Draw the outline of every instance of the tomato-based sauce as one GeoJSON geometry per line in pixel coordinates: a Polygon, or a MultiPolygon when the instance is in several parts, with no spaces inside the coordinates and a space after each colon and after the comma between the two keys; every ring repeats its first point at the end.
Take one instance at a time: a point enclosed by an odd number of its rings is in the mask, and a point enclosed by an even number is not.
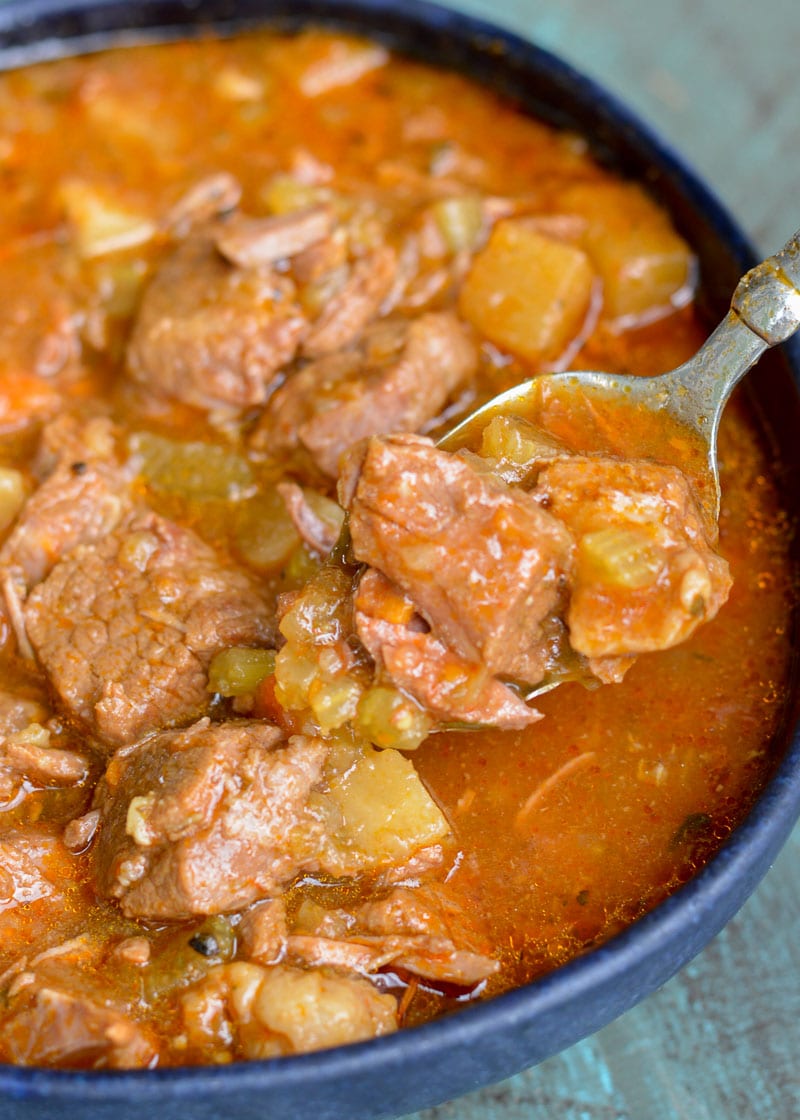
{"type": "MultiPolygon", "coordinates": [[[[0,74],[0,580],[0,1059],[28,1064],[98,1068],[227,1062],[317,1049],[379,1035],[531,981],[613,936],[691,878],[743,819],[775,765],[771,744],[786,702],[794,589],[788,553],[792,527],[781,508],[773,463],[740,396],[721,423],[719,541],[705,531],[686,483],[687,535],[613,525],[613,556],[603,510],[586,528],[553,478],[573,462],[575,413],[562,404],[534,470],[518,454],[526,429],[502,429],[509,458],[477,437],[456,467],[426,438],[409,443],[397,430],[437,438],[474,406],[539,371],[572,368],[655,374],[685,362],[706,336],[692,303],[696,269],[691,250],[644,191],[594,163],[582,138],[553,130],[463,77],[392,56],[375,44],[313,31],[290,38],[268,33],[112,50],[0,74]],[[547,651],[526,649],[511,617],[496,641],[489,610],[474,618],[433,581],[447,542],[417,535],[390,556],[404,488],[400,475],[369,481],[381,453],[429,462],[489,510],[487,525],[512,525],[530,554],[525,517],[542,517],[551,550],[542,609],[525,633],[547,635],[547,651]],[[654,610],[648,589],[684,586],[669,567],[674,552],[696,580],[651,644],[631,640],[654,610]],[[594,601],[627,613],[611,638],[590,628],[594,601]],[[544,718],[530,716],[523,699],[553,672],[566,682],[529,700],[544,718]],[[377,529],[376,492],[397,520],[377,529]],[[440,660],[401,666],[397,649],[440,660]],[[370,452],[358,462],[350,446],[368,436],[370,452]]],[[[640,418],[629,411],[602,443],[578,449],[612,472],[640,418]]],[[[483,542],[464,500],[448,556],[483,542]]],[[[502,568],[518,538],[504,537],[495,567],[513,595],[517,574],[502,568]]],[[[645,462],[660,433],[637,432],[636,462],[645,462]]]]}

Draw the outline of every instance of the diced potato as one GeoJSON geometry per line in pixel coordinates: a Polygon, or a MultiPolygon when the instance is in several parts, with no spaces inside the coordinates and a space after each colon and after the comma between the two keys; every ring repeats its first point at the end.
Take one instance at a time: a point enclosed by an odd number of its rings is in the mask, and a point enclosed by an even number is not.
{"type": "Polygon", "coordinates": [[[231,1004],[234,1022],[238,1024],[244,1056],[249,1059],[263,1059],[287,1052],[305,1053],[343,1045],[390,1033],[396,1029],[397,1001],[391,993],[380,993],[366,978],[353,975],[338,975],[315,969],[291,968],[285,965],[269,969],[260,969],[255,965],[237,962],[228,969],[237,979],[231,986],[231,1004]]]}
{"type": "Polygon", "coordinates": [[[663,567],[665,558],[662,550],[655,545],[647,532],[633,528],[611,526],[585,535],[578,542],[578,580],[597,579],[608,585],[629,589],[643,588],[654,583],[663,567]]]}
{"type": "Polygon", "coordinates": [[[483,229],[483,210],[480,198],[476,195],[467,194],[439,200],[432,207],[434,218],[451,252],[470,251],[476,247],[483,229]]]}
{"type": "Polygon", "coordinates": [[[441,811],[426,790],[410,761],[394,750],[380,751],[364,746],[349,765],[334,776],[324,797],[332,802],[341,818],[333,841],[366,868],[388,862],[399,862],[420,848],[443,839],[448,834],[448,825],[441,811]]]}
{"type": "Polygon", "coordinates": [[[465,318],[493,343],[533,362],[552,361],[563,352],[580,331],[591,303],[594,274],[586,254],[576,247],[541,235],[523,219],[508,219],[496,225],[485,248],[476,255],[461,290],[460,309],[465,318]]]}
{"type": "Polygon", "coordinates": [[[16,519],[25,501],[26,495],[26,487],[24,478],[20,471],[12,468],[0,468],[0,534],[8,529],[16,519]]]}
{"type": "Polygon", "coordinates": [[[74,230],[78,251],[83,258],[88,259],[136,246],[148,242],[156,234],[156,224],[143,214],[132,210],[122,204],[110,192],[98,186],[79,179],[70,179],[60,185],[58,193],[67,218],[74,230]]]}
{"type": "Polygon", "coordinates": [[[585,183],[568,188],[559,198],[559,204],[565,211],[580,214],[587,222],[583,245],[602,278],[604,298],[603,313],[605,317],[629,325],[652,320],[687,302],[692,295],[695,277],[695,262],[688,245],[674,230],[662,210],[635,185],[607,183],[585,183]]]}
{"type": "Polygon", "coordinates": [[[275,671],[275,654],[273,650],[237,647],[224,650],[214,656],[209,666],[208,681],[208,691],[227,697],[241,696],[254,692],[263,679],[275,671]]]}
{"type": "Polygon", "coordinates": [[[246,460],[235,452],[218,445],[198,441],[188,442],[178,441],[149,432],[140,432],[132,435],[129,440],[130,449],[141,461],[141,473],[154,488],[166,493],[176,494],[188,500],[223,499],[228,501],[242,498],[252,489],[254,481],[250,467],[246,460]]]}
{"type": "Polygon", "coordinates": [[[86,114],[101,134],[107,145],[113,146],[121,141],[140,143],[161,152],[166,152],[173,148],[177,139],[177,132],[174,121],[169,114],[161,114],[158,127],[154,127],[153,102],[147,96],[147,91],[140,89],[141,96],[127,96],[106,86],[100,95],[86,98],[83,102],[86,114]]]}

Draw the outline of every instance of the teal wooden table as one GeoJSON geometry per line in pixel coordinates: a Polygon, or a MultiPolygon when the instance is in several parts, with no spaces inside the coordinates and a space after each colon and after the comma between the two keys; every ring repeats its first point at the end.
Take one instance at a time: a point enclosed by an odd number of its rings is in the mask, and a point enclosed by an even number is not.
{"type": "MultiPolygon", "coordinates": [[[[704,953],[654,996],[593,1037],[536,1068],[499,1085],[416,1115],[408,1120],[798,1120],[800,1108],[800,828],[796,830],[776,864],[746,906],[704,953]]],[[[461,10],[500,22],[561,55],[619,95],[678,150],[714,189],[763,252],[775,251],[800,224],[800,0],[525,0],[460,0],[461,10]]]]}

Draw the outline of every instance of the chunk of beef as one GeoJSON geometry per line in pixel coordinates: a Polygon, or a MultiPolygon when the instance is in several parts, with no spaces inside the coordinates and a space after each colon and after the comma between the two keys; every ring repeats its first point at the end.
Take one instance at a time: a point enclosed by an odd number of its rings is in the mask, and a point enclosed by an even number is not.
{"type": "Polygon", "coordinates": [[[284,955],[288,933],[286,915],[286,907],[282,897],[257,903],[245,912],[237,929],[237,938],[242,954],[249,960],[268,965],[278,963],[284,955]]]}
{"type": "Polygon", "coordinates": [[[119,899],[125,915],[169,920],[233,910],[273,894],[315,862],[321,827],[308,808],[309,792],[319,782],[328,747],[320,740],[295,737],[283,745],[281,731],[261,721],[245,721],[213,725],[205,719],[185,730],[164,732],[116,755],[98,789],[96,801],[102,820],[92,853],[95,880],[100,895],[119,899]]]}
{"type": "Polygon", "coordinates": [[[20,596],[46,577],[56,563],[77,546],[101,540],[114,530],[131,507],[130,480],[126,472],[113,459],[112,427],[108,421],[99,418],[80,425],[59,421],[44,432],[40,457],[48,476],[27,501],[14,528],[0,549],[0,570],[11,577],[20,596]]]}
{"type": "Polygon", "coordinates": [[[0,1032],[3,1057],[18,1064],[63,1066],[91,1068],[142,1068],[152,1064],[157,1054],[157,1046],[145,1028],[135,1022],[124,1005],[108,996],[108,988],[94,969],[100,962],[101,945],[95,945],[89,937],[81,936],[48,949],[8,974],[0,1032]]]}
{"type": "Polygon", "coordinates": [[[15,692],[0,691],[0,739],[4,739],[17,732],[23,731],[33,723],[41,723],[48,717],[48,711],[45,705],[37,698],[20,696],[15,692]]]}
{"type": "Polygon", "coordinates": [[[277,373],[293,358],[307,323],[296,301],[291,280],[269,269],[240,269],[231,266],[219,253],[211,233],[191,235],[169,255],[146,289],[128,346],[128,368],[132,378],[158,396],[172,397],[205,410],[229,406],[240,410],[266,401],[277,373]]]}
{"type": "Polygon", "coordinates": [[[60,878],[59,841],[54,834],[46,830],[25,829],[8,831],[0,835],[0,912],[30,904],[44,898],[62,897],[60,878]]]}
{"type": "Polygon", "coordinates": [[[213,968],[206,978],[188,989],[181,998],[184,1028],[190,1047],[206,1055],[217,1050],[229,1052],[232,1040],[236,1054],[248,1059],[260,1059],[295,1053],[303,1053],[364,1040],[395,1031],[397,1024],[397,1004],[394,996],[380,993],[371,982],[360,977],[339,975],[320,969],[299,969],[281,965],[269,969],[242,961],[213,968]]]}
{"type": "Polygon", "coordinates": [[[684,640],[703,622],[713,617],[727,598],[731,584],[728,563],[712,550],[701,514],[685,476],[678,469],[649,462],[577,457],[554,461],[543,469],[531,497],[546,503],[551,514],[564,522],[577,540],[576,561],[567,618],[572,647],[591,658],[606,658],[668,648],[684,640]]]}
{"type": "Polygon", "coordinates": [[[52,943],[51,939],[71,935],[81,913],[80,907],[88,903],[85,890],[79,880],[79,865],[53,828],[38,825],[4,830],[0,835],[0,970],[7,967],[34,947],[52,943]]]}
{"type": "Polygon", "coordinates": [[[37,985],[22,989],[3,1025],[4,1048],[13,1063],[25,1065],[76,1066],[95,1069],[104,1068],[131,1069],[149,1067],[157,1054],[157,1046],[144,1029],[126,1014],[89,999],[84,993],[63,991],[53,987],[37,985]]]}
{"type": "Polygon", "coordinates": [[[221,564],[215,553],[192,532],[149,512],[134,515],[97,545],[76,547],[30,595],[24,608],[28,636],[61,701],[73,715],[84,721],[98,737],[113,745],[124,744],[153,729],[193,719],[208,707],[207,668],[214,654],[230,646],[264,644],[273,638],[273,619],[265,601],[250,576],[221,564]]]}
{"type": "Polygon", "coordinates": [[[77,751],[50,746],[48,730],[35,724],[29,730],[15,733],[0,741],[0,789],[3,789],[3,780],[7,777],[25,778],[34,784],[44,788],[72,785],[82,782],[88,775],[88,762],[86,757],[77,751]]]}
{"type": "Polygon", "coordinates": [[[291,934],[287,941],[287,958],[316,966],[322,965],[369,973],[391,964],[425,978],[471,987],[498,971],[499,963],[490,956],[488,941],[441,887],[431,885],[411,889],[396,887],[386,897],[366,903],[354,912],[340,911],[327,915],[318,934],[291,934]]]}
{"type": "Polygon", "coordinates": [[[110,464],[115,463],[118,432],[114,424],[107,416],[101,415],[85,417],[66,412],[43,426],[36,455],[34,469],[39,480],[43,481],[60,465],[71,466],[78,462],[91,462],[102,461],[110,464]]]}
{"type": "Polygon", "coordinates": [[[355,342],[370,322],[377,317],[393,285],[397,267],[396,253],[389,245],[382,245],[369,254],[355,261],[348,276],[340,290],[335,293],[311,327],[303,343],[303,352],[310,357],[317,358],[336,352],[355,342]]]}
{"type": "Polygon", "coordinates": [[[438,414],[452,394],[469,379],[476,367],[476,351],[465,329],[451,312],[425,314],[407,325],[385,323],[367,333],[358,349],[332,355],[314,362],[290,378],[273,396],[255,434],[255,445],[277,455],[303,448],[326,475],[337,477],[341,455],[353,443],[368,436],[395,431],[415,431],[438,414]]]}
{"type": "Polygon", "coordinates": [[[45,788],[72,785],[82,782],[88,776],[88,760],[81,752],[51,745],[51,733],[44,725],[49,715],[48,709],[38,700],[0,692],[0,802],[7,804],[18,797],[27,788],[45,788]]]}
{"type": "Polygon", "coordinates": [[[241,199],[241,185],[234,176],[226,172],[219,172],[202,178],[190,187],[171,207],[162,224],[166,230],[179,237],[184,237],[195,227],[200,227],[220,216],[236,209],[241,199]]]}
{"type": "Polygon", "coordinates": [[[354,602],[357,634],[378,667],[401,689],[412,696],[438,719],[488,725],[508,729],[520,729],[540,719],[542,714],[527,704],[505,684],[489,674],[484,664],[470,661],[458,655],[430,632],[410,601],[378,571],[369,568],[361,578],[354,602]]]}
{"type": "Polygon", "coordinates": [[[343,504],[349,504],[352,545],[356,558],[378,569],[407,594],[437,636],[459,657],[484,666],[492,674],[504,674],[533,683],[541,681],[550,653],[542,624],[558,607],[562,585],[572,566],[572,538],[564,526],[527,494],[478,471],[464,459],[439,450],[426,437],[392,436],[369,440],[356,477],[341,489],[343,504]]]}
{"type": "Polygon", "coordinates": [[[219,227],[215,237],[215,242],[219,250],[230,263],[241,268],[259,268],[293,257],[326,238],[333,231],[334,217],[332,208],[323,203],[275,216],[253,219],[237,216],[219,227]]]}
{"type": "Polygon", "coordinates": [[[70,821],[65,827],[63,835],[63,841],[68,850],[76,854],[83,852],[90,844],[95,834],[100,821],[100,814],[98,810],[91,810],[81,816],[70,821]]]}
{"type": "Polygon", "coordinates": [[[408,886],[413,887],[419,886],[423,879],[436,869],[441,867],[445,860],[445,848],[440,844],[433,844],[419,850],[404,863],[385,869],[375,880],[376,887],[408,886]]]}

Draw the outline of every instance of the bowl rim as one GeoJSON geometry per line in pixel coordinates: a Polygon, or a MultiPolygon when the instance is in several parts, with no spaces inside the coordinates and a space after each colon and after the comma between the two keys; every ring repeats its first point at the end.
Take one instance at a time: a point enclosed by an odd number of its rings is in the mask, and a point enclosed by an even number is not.
{"type": "MultiPolygon", "coordinates": [[[[701,871],[662,902],[600,946],[528,984],[487,1001],[467,1004],[463,1011],[380,1038],[308,1054],[220,1066],[194,1066],[131,1070],[76,1071],[0,1064],[0,1094],[10,1100],[28,1098],[87,1103],[126,1101],[134,1091],[138,1104],[164,1100],[165,1089],[173,1101],[228,1095],[232,1092],[298,1090],[311,1083],[362,1077],[365,1061],[385,1078],[405,1075],[421,1050],[432,1067],[456,1047],[469,1048],[492,1032],[541,1028],[558,1009],[585,999],[600,987],[612,987],[636,965],[646,973],[651,968],[655,981],[603,1022],[608,1022],[663,983],[702,949],[750,895],[800,817],[800,732],[797,727],[798,698],[784,711],[785,752],[747,814],[701,871]],[[687,929],[686,950],[673,957],[666,975],[656,964],[667,944],[679,944],[687,929]],[[709,933],[707,910],[722,910],[709,933]],[[734,887],[746,883],[744,895],[734,887]]],[[[402,10],[402,20],[424,32],[433,27],[473,49],[497,52],[524,70],[544,71],[552,82],[572,89],[579,101],[591,102],[612,130],[629,134],[638,152],[678,185],[694,211],[702,213],[715,239],[726,246],[743,272],[758,260],[748,240],[721,202],[669,144],[613,93],[550,51],[513,32],[484,20],[425,0],[275,0],[264,0],[262,13],[238,17],[234,1],[231,19],[209,18],[209,24],[226,32],[278,24],[283,16],[308,10],[307,22],[340,26],[343,19],[357,22],[365,36],[381,32],[377,20],[388,11],[402,10]]],[[[44,41],[35,39],[37,23],[68,13],[77,23],[95,13],[131,7],[127,0],[6,0],[0,7],[0,70],[36,60],[92,51],[131,41],[129,33],[104,30],[44,41]],[[7,46],[6,37],[19,33],[20,41],[7,46]]],[[[146,0],[138,5],[144,38],[158,40],[191,34],[190,23],[163,22],[164,12],[193,19],[208,6],[202,0],[146,0]]],[[[800,379],[800,339],[782,347],[796,386],[800,379]]],[[[793,678],[797,678],[800,653],[795,652],[793,678]]],[[[482,1078],[462,1091],[488,1083],[482,1078]]],[[[420,1108],[445,1098],[431,1097],[420,1108]]]]}

